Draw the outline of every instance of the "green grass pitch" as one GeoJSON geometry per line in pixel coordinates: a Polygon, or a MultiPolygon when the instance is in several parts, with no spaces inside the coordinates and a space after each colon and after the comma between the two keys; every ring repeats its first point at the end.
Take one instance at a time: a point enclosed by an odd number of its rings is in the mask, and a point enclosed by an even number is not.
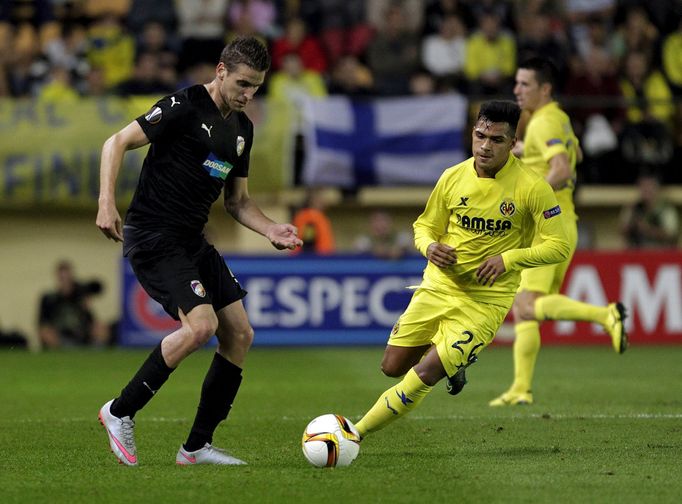
{"type": "Polygon", "coordinates": [[[300,436],[310,418],[333,411],[356,421],[394,381],[381,375],[378,368],[383,348],[335,348],[253,349],[247,361],[244,382],[228,421],[217,432],[213,442],[249,462],[245,467],[176,466],[173,459],[191,424],[204,372],[212,356],[207,350],[197,353],[183,363],[152,402],[135,417],[139,468],[120,467],[109,450],[105,432],[96,419],[99,406],[117,394],[148,353],[140,350],[72,351],[37,354],[8,350],[0,351],[0,503],[214,502],[218,503],[363,502],[489,503],[493,502],[662,503],[682,501],[682,347],[634,347],[621,357],[601,347],[543,347],[537,367],[534,406],[493,409],[486,404],[509,384],[512,371],[510,347],[491,347],[468,372],[469,383],[460,396],[452,398],[440,383],[415,412],[363,441],[358,459],[349,468],[315,469],[306,462],[300,450],[300,436]]]}

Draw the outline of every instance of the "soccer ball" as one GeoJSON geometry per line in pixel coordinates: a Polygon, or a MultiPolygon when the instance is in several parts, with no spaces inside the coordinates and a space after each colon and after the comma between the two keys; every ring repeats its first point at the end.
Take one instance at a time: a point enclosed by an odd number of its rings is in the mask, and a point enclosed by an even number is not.
{"type": "Polygon", "coordinates": [[[325,414],[315,418],[307,425],[302,438],[302,449],[306,459],[315,467],[341,467],[350,465],[357,456],[359,452],[360,435],[354,425],[346,418],[340,415],[330,414],[325,414]]]}

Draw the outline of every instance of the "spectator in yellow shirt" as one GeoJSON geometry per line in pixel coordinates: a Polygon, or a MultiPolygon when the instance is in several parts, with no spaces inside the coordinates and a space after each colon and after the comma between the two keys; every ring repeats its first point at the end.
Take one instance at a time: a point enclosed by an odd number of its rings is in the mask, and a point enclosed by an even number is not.
{"type": "Polygon", "coordinates": [[[676,95],[682,95],[682,17],[680,19],[677,30],[667,36],[664,40],[662,50],[662,56],[663,68],[667,78],[673,88],[676,95]]]}
{"type": "Polygon", "coordinates": [[[500,20],[497,15],[492,12],[487,12],[481,16],[479,24],[480,29],[472,34],[467,41],[466,56],[466,62],[464,68],[464,73],[470,84],[470,91],[474,94],[503,94],[511,86],[512,78],[516,69],[516,42],[512,35],[501,29],[500,20]]]}
{"type": "Polygon", "coordinates": [[[73,87],[71,83],[71,77],[67,69],[58,66],[51,69],[47,83],[40,88],[37,97],[38,101],[45,104],[71,104],[79,100],[79,95],[73,87]]]}
{"type": "Polygon", "coordinates": [[[627,110],[627,120],[631,123],[638,123],[648,120],[655,120],[665,124],[670,124],[674,111],[671,90],[661,72],[651,68],[650,63],[646,55],[641,52],[631,52],[626,57],[624,75],[621,81],[621,90],[628,105],[627,110]]]}
{"type": "Polygon", "coordinates": [[[88,36],[88,43],[87,58],[90,65],[102,69],[106,87],[111,89],[131,77],[133,73],[135,54],[135,44],[133,39],[125,30],[118,18],[111,13],[101,18],[91,26],[88,36]]]}

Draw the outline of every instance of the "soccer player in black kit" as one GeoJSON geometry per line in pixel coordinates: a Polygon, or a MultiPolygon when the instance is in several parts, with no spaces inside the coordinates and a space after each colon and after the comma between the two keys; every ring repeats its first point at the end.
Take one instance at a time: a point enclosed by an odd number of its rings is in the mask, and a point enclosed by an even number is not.
{"type": "Polygon", "coordinates": [[[185,465],[202,464],[240,465],[245,463],[211,444],[215,429],[227,416],[241,383],[243,362],[253,339],[253,332],[241,300],[246,294],[212,245],[207,242],[202,233],[211,205],[223,191],[225,208],[239,223],[264,236],[278,249],[293,249],[302,244],[292,224],[279,224],[266,217],[249,196],[247,185],[250,152],[253,140],[253,125],[243,111],[263,81],[271,60],[264,46],[254,38],[239,38],[223,48],[213,82],[186,88],[160,100],[149,111],[109,138],[103,146],[101,161],[99,207],[96,224],[109,239],[123,242],[123,251],[143,287],[174,318],[182,322],[181,328],[165,337],[117,397],[100,408],[99,417],[107,432],[112,451],[123,465],[138,465],[133,417],[154,395],[184,358],[201,347],[215,334],[218,339],[218,346],[203,384],[196,416],[188,438],[176,454],[176,463],[185,465]],[[115,183],[125,152],[150,144],[137,188],[127,213],[124,228],[115,204],[115,183]]]}

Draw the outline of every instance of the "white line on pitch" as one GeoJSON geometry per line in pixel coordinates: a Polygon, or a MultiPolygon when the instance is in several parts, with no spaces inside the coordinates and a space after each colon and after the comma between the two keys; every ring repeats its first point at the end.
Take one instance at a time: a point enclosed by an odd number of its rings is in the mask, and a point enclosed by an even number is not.
{"type": "MultiPolygon", "coordinates": [[[[3,423],[67,423],[93,422],[91,421],[97,422],[97,415],[91,418],[80,417],[48,419],[44,418],[37,418],[33,419],[29,418],[13,420],[0,420],[0,424],[3,423]]],[[[142,419],[143,422],[161,423],[173,423],[188,422],[188,418],[151,417],[142,419]]]]}
{"type": "MultiPolygon", "coordinates": [[[[506,416],[497,415],[406,415],[405,419],[414,421],[429,420],[514,420],[537,419],[572,420],[612,420],[616,419],[637,420],[682,419],[682,413],[640,413],[618,414],[577,414],[573,415],[545,413],[541,414],[535,414],[506,416]]],[[[83,423],[96,422],[97,418],[74,417],[70,418],[47,419],[43,418],[32,419],[28,418],[13,420],[0,420],[0,424],[7,423],[71,423],[83,423]]],[[[144,423],[178,423],[189,422],[187,418],[151,417],[139,419],[144,423]]],[[[280,420],[301,422],[308,421],[313,417],[300,417],[284,416],[280,420]]],[[[345,415],[349,418],[360,418],[362,413],[353,415],[345,415]]]]}
{"type": "MultiPolygon", "coordinates": [[[[512,420],[535,419],[579,420],[577,419],[595,420],[608,419],[606,420],[621,419],[646,420],[653,419],[682,419],[682,413],[640,413],[618,414],[579,414],[571,415],[546,413],[540,414],[535,412],[534,414],[505,416],[501,415],[479,415],[475,416],[461,415],[420,415],[418,414],[408,415],[404,418],[414,420],[512,420]]],[[[288,417],[286,416],[281,419],[287,421],[300,421],[306,419],[301,417],[288,417]]],[[[346,416],[350,418],[360,418],[362,414],[346,416]]]]}

